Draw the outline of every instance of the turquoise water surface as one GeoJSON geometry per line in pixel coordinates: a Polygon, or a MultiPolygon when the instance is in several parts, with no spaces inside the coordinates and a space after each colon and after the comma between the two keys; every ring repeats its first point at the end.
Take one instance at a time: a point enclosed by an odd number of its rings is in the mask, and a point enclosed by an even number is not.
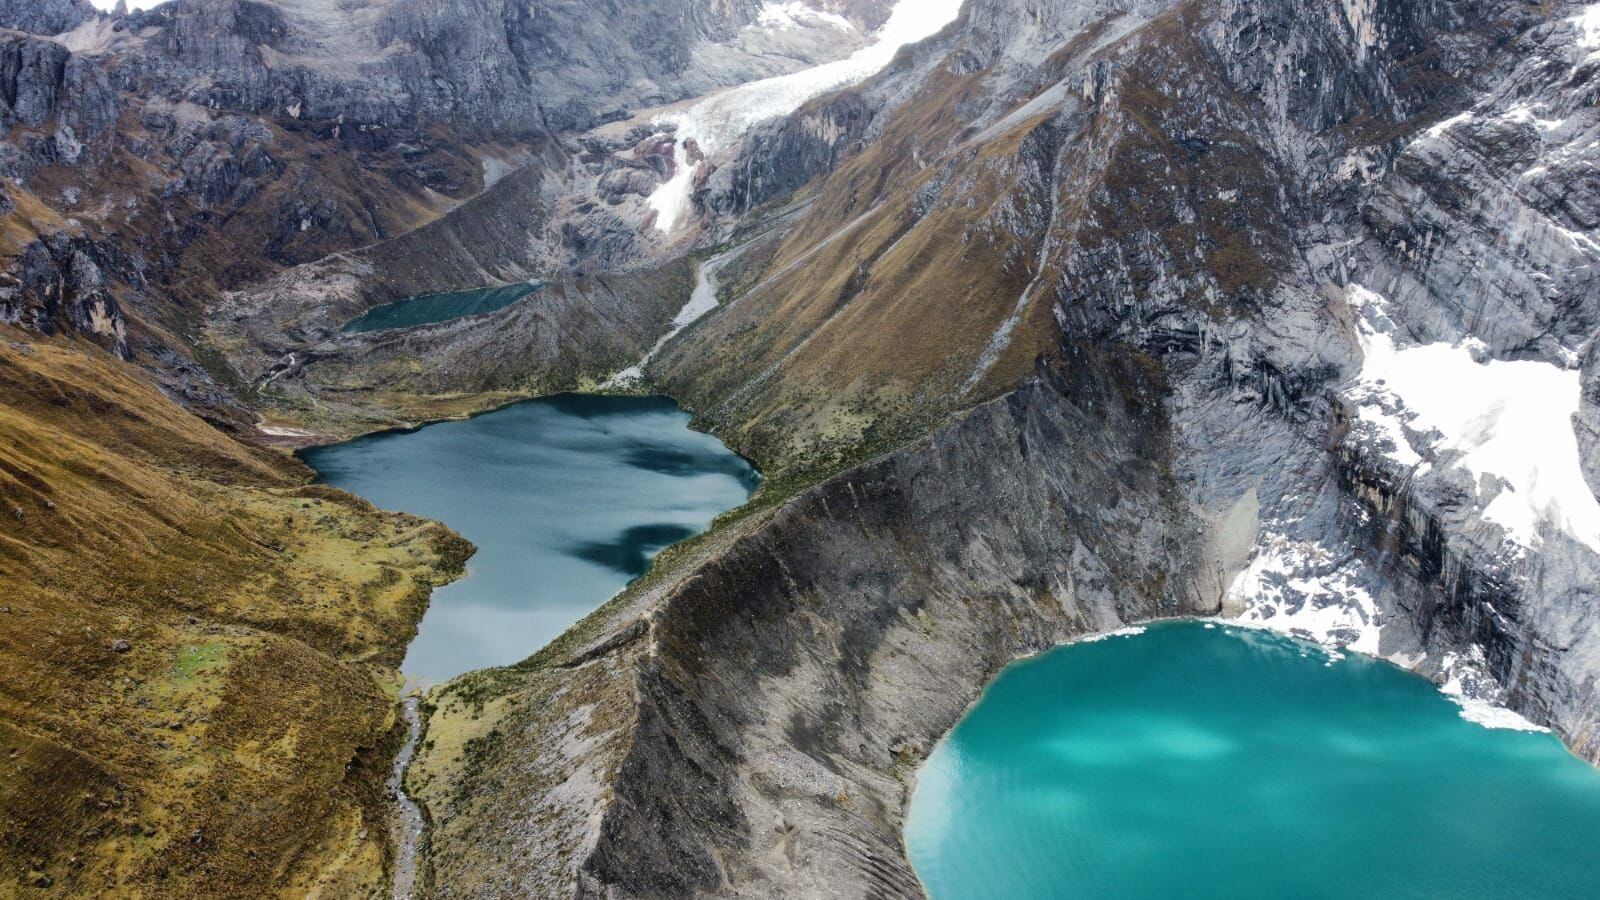
{"type": "Polygon", "coordinates": [[[505,307],[536,291],[541,285],[535,281],[501,286],[416,296],[374,307],[344,325],[341,331],[345,333],[357,333],[430,324],[493,311],[505,307]]]}
{"type": "Polygon", "coordinates": [[[1460,718],[1458,708],[1428,682],[1382,662],[1355,655],[1333,660],[1317,647],[1265,632],[1191,621],[1154,625],[1142,634],[1069,645],[1007,667],[920,769],[905,834],[910,858],[933,898],[1338,898],[1600,898],[1600,773],[1567,752],[1552,734],[1487,729],[1460,718]]]}
{"type": "Polygon", "coordinates": [[[362,496],[379,506],[442,520],[478,546],[464,579],[436,590],[401,669],[409,678],[433,683],[473,669],[516,662],[526,658],[645,571],[658,550],[705,529],[715,516],[744,502],[759,482],[754,468],[713,437],[688,429],[690,415],[665,398],[566,395],[521,403],[465,420],[439,423],[408,432],[390,432],[304,452],[303,457],[326,482],[362,496]]]}

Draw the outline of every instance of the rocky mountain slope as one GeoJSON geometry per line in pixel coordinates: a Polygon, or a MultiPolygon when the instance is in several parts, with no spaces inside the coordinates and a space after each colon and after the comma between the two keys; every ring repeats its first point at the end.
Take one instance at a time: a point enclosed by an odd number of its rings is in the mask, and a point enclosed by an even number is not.
{"type": "MultiPolygon", "coordinates": [[[[433,693],[408,788],[432,823],[421,878],[431,896],[917,896],[898,833],[912,771],[993,673],[1017,655],[1149,617],[1219,612],[1386,658],[1436,679],[1479,718],[1523,716],[1600,761],[1594,585],[1600,572],[1600,376],[1594,373],[1600,214],[1595,178],[1600,6],[1394,0],[973,0],[936,36],[900,50],[878,75],[702,145],[679,99],[851,52],[888,4],[620,3],[606,22],[576,4],[181,1],[114,21],[62,3],[0,6],[6,212],[0,310],[18,348],[67,347],[106,374],[136,370],[221,427],[322,439],[602,382],[668,391],[770,477],[755,502],[662,557],[651,574],[523,665],[470,674],[433,693]],[[487,315],[402,330],[342,335],[343,324],[379,302],[535,278],[548,286],[487,315]],[[696,297],[718,301],[687,325],[675,312],[696,297]],[[662,191],[688,191],[670,218],[662,191]]],[[[364,837],[306,847],[283,830],[272,871],[198,841],[177,863],[135,840],[143,879],[176,872],[183,887],[381,882],[382,856],[364,837]]],[[[173,481],[293,497],[295,473],[185,417],[180,438],[250,462],[248,478],[177,466],[173,481]]],[[[83,885],[108,883],[127,850],[69,836],[13,853],[17,878],[58,877],[61,855],[93,846],[83,885]]],[[[391,613],[360,641],[307,642],[321,665],[383,664],[409,620],[391,613]]],[[[91,407],[182,417],[148,387],[131,387],[91,407]]],[[[119,742],[106,736],[84,771],[119,772],[119,742]]],[[[334,743],[388,727],[376,701],[334,743]]],[[[99,502],[118,510],[149,492],[113,484],[99,502]]],[[[94,551],[110,572],[132,552],[113,542],[94,551]]],[[[46,405],[17,406],[19,423],[56,422],[46,405]]],[[[153,603],[138,614],[165,623],[191,608],[153,603]]],[[[47,784],[36,791],[16,822],[61,794],[47,784]]],[[[34,554],[60,538],[26,533],[17,545],[34,554]]],[[[324,732],[356,714],[308,712],[324,732]]],[[[346,794],[372,798],[363,763],[346,794]]],[[[243,546],[239,566],[279,565],[243,546]]],[[[128,464],[102,436],[95,458],[128,464]]],[[[100,711],[62,713],[77,728],[100,711]]]]}
{"type": "MultiPolygon", "coordinates": [[[[635,106],[673,101],[845,52],[882,18],[882,3],[856,3],[777,28],[755,2],[630,3],[600,22],[584,4],[503,4],[253,2],[249,0],[180,0],[119,17],[97,14],[82,0],[16,5],[0,8],[0,122],[9,132],[0,150],[8,285],[0,287],[0,319],[50,330],[73,329],[138,362],[214,420],[238,426],[251,419],[227,370],[195,350],[204,313],[225,292],[263,284],[285,269],[405,235],[496,187],[503,230],[523,235],[551,219],[545,175],[579,163],[552,132],[627,117],[635,106]]],[[[553,250],[532,239],[498,245],[493,259],[469,259],[471,275],[495,279],[513,268],[548,271],[602,237],[572,230],[553,235],[553,250]]],[[[476,232],[465,244],[488,254],[476,232]]]]}
{"type": "Polygon", "coordinates": [[[897,841],[909,770],[998,665],[1017,651],[1138,617],[1212,609],[1388,658],[1436,678],[1480,718],[1501,701],[1596,760],[1593,495],[1592,392],[1580,394],[1594,317],[1593,64],[1588,10],[1469,4],[1036,3],[970,2],[959,23],[862,88],[822,99],[748,137],[696,195],[703,228],[773,229],[721,252],[721,304],[644,368],[785,485],[838,473],[779,508],[729,525],[521,668],[467,678],[440,694],[415,784],[436,817],[437,892],[448,897],[538,877],[552,892],[630,896],[918,893],[897,841]],[[1110,563],[1083,532],[1112,535],[1130,502],[1147,529],[1129,543],[1166,562],[1152,570],[1110,563]],[[1061,466],[1118,490],[1091,502],[1050,478],[1061,466]],[[1047,433],[995,426],[998,409],[1038,425],[1065,407],[1077,417],[1047,433]],[[1114,463],[1129,456],[1155,464],[1154,478],[1135,487],[1114,463]],[[993,484],[961,465],[962,450],[1002,477],[993,484]],[[817,520],[848,545],[813,548],[817,520]],[[781,163],[816,175],[794,198],[782,195],[798,177],[781,163]],[[1109,596],[1135,605],[1098,614],[1109,596]]]}
{"type": "Polygon", "coordinates": [[[1593,188],[1590,12],[1414,5],[1324,10],[1316,3],[1243,7],[1220,3],[1013,6],[969,4],[962,25],[859,92],[817,104],[750,142],[754,153],[809,132],[854,151],[813,186],[809,207],[760,271],[699,328],[658,358],[652,374],[735,439],[778,465],[823,470],[1026,378],[1035,361],[1126,355],[1162,369],[1183,492],[1210,517],[1256,531],[1250,566],[1228,598],[1248,616],[1394,657],[1554,726],[1581,754],[1595,758],[1591,595],[1598,528],[1583,461],[1594,458],[1578,388],[1595,317],[1593,188]]]}

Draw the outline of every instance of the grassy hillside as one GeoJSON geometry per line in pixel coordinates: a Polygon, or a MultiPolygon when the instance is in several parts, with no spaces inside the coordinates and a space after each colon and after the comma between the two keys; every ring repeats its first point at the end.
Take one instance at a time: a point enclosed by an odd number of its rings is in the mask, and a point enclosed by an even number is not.
{"type": "Polygon", "coordinates": [[[87,897],[119,891],[142,896],[363,896],[381,890],[389,850],[380,790],[394,742],[396,669],[432,586],[453,577],[471,548],[442,525],[386,512],[337,491],[306,484],[310,473],[294,459],[240,444],[177,406],[99,348],[63,339],[43,340],[0,325],[0,866],[0,894],[27,884],[87,897]]]}

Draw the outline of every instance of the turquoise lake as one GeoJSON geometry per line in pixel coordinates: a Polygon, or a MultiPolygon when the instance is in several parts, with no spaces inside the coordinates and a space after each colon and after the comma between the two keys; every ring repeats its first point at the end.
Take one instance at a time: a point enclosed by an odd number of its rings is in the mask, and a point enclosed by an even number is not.
{"type": "Polygon", "coordinates": [[[502,286],[416,296],[374,307],[344,325],[340,330],[345,333],[357,333],[430,324],[493,311],[509,305],[536,291],[541,285],[535,281],[502,286]]]}
{"type": "Polygon", "coordinates": [[[1600,773],[1567,752],[1552,734],[1489,729],[1461,719],[1456,706],[1426,681],[1385,663],[1352,654],[1335,660],[1317,647],[1265,632],[1194,621],[1154,625],[1141,634],[1068,645],[1008,666],[920,769],[906,828],[907,849],[917,872],[935,900],[975,898],[1336,898],[1600,898],[1600,773]]]}
{"type": "Polygon", "coordinates": [[[689,429],[690,416],[668,399],[566,395],[521,403],[469,419],[429,425],[413,431],[384,433],[302,453],[323,481],[358,494],[382,508],[402,510],[445,522],[479,547],[462,580],[436,590],[401,669],[413,681],[432,684],[473,669],[513,663],[526,658],[644,572],[660,549],[704,530],[717,515],[743,503],[760,482],[756,470],[713,437],[689,429]]]}

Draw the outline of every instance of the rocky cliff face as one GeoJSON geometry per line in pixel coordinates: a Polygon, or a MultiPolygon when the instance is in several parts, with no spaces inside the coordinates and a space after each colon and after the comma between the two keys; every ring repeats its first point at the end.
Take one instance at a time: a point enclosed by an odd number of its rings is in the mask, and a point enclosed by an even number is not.
{"type": "Polygon", "coordinates": [[[115,297],[106,290],[106,279],[100,264],[92,257],[99,249],[93,243],[75,242],[63,234],[49,239],[36,240],[27,246],[13,284],[0,287],[0,321],[28,326],[44,334],[54,333],[64,326],[95,338],[121,356],[127,353],[125,321],[115,297]]]}
{"type": "Polygon", "coordinates": [[[742,208],[753,186],[785,177],[764,167],[775,147],[824,174],[766,267],[731,289],[720,311],[661,355],[650,371],[743,446],[780,470],[830,470],[890,436],[1015,383],[1034,357],[1073,360],[1085,344],[1142,359],[1169,372],[1176,464],[1192,499],[1218,521],[1245,515],[1255,549],[1214,563],[1224,572],[1250,561],[1229,601],[1247,616],[1405,661],[1460,689],[1508,701],[1592,757],[1592,653],[1585,632],[1594,565],[1593,495],[1580,474],[1593,466],[1579,362],[1594,332],[1593,226],[1582,143],[1590,132],[1588,12],[1377,4],[1329,11],[1316,4],[974,4],[956,28],[851,95],[822,101],[754,135],[712,183],[740,186],[705,198],[704,215],[742,208]],[[1427,393],[1427,375],[1404,379],[1418,365],[1479,388],[1488,409],[1471,423],[1427,393]],[[1524,420],[1503,417],[1545,391],[1561,397],[1524,420]],[[1551,454],[1514,443],[1524,427],[1549,436],[1551,454]]]}
{"type": "Polygon", "coordinates": [[[915,765],[994,673],[1009,660],[1068,638],[1155,616],[1215,611],[1222,587],[1200,562],[1199,523],[1171,490],[1161,431],[1130,427],[1159,423],[1153,373],[1108,361],[1095,371],[1054,371],[948,424],[913,446],[804,491],[778,508],[756,512],[677,555],[526,665],[467,676],[433,696],[424,753],[409,782],[435,822],[430,852],[436,896],[469,896],[531,890],[542,895],[695,896],[915,895],[919,888],[900,850],[901,812],[915,765]]]}
{"type": "Polygon", "coordinates": [[[19,31],[43,35],[52,35],[70,31],[96,15],[95,7],[86,0],[4,0],[0,5],[0,24],[19,31]]]}
{"type": "Polygon", "coordinates": [[[698,194],[698,214],[724,233],[765,235],[723,253],[721,305],[645,368],[781,482],[840,472],[782,507],[713,536],[522,668],[467,679],[438,695],[439,750],[424,751],[415,787],[436,815],[437,890],[446,895],[525,879],[578,895],[916,894],[896,838],[904,786],[894,778],[1008,655],[1103,623],[1076,602],[1022,607],[987,577],[1066,561],[1040,584],[1096,571],[1107,598],[1145,598],[1157,574],[1055,543],[1052,525],[1016,534],[991,500],[1031,521],[1106,530],[1129,502],[1151,529],[1133,543],[1160,557],[1173,600],[1122,611],[1135,617],[1208,609],[1389,658],[1435,678],[1477,717],[1503,702],[1596,759],[1594,581],[1600,566],[1593,464],[1594,221],[1590,208],[1594,13],[1485,4],[1158,3],[1044,4],[998,0],[969,4],[958,27],[908,53],[875,81],[753,132],[698,194]],[[1033,494],[1066,461],[1118,487],[1117,498],[1033,494]],[[1042,426],[1064,396],[1088,417],[1037,432],[996,425],[1000,409],[1042,426]],[[1130,454],[1157,463],[1158,476],[1138,489],[1099,467],[1130,454]],[[946,522],[983,522],[962,545],[999,566],[947,549],[946,522]],[[824,521],[851,546],[812,547],[809,522],[824,521]],[[976,481],[954,448],[971,448],[1000,482],[976,481]],[[908,570],[925,605],[896,606],[908,570]],[[792,165],[818,177],[788,199],[792,165]],[[554,777],[528,780],[515,767],[531,758],[554,777]],[[916,503],[924,484],[939,485],[943,505],[916,503]],[[522,799],[508,809],[485,802],[510,790],[522,799]]]}
{"type": "MultiPolygon", "coordinates": [[[[548,128],[568,131],[626,115],[633,106],[653,106],[790,69],[796,62],[825,59],[838,51],[821,31],[802,41],[775,38],[762,24],[763,5],[755,0],[674,0],[668,3],[613,3],[602,17],[586,3],[548,3],[532,6],[495,0],[448,4],[436,0],[332,5],[291,0],[180,0],[103,25],[139,51],[118,61],[117,74],[127,85],[141,84],[174,101],[182,99],[208,107],[393,128],[418,119],[445,122],[468,133],[536,134],[548,128]]],[[[881,22],[887,4],[875,1],[850,5],[837,21],[851,30],[848,41],[881,22]]],[[[61,23],[81,41],[92,40],[69,14],[25,16],[21,9],[3,21],[61,23]]],[[[95,46],[117,43],[118,38],[100,34],[95,46]]]]}

